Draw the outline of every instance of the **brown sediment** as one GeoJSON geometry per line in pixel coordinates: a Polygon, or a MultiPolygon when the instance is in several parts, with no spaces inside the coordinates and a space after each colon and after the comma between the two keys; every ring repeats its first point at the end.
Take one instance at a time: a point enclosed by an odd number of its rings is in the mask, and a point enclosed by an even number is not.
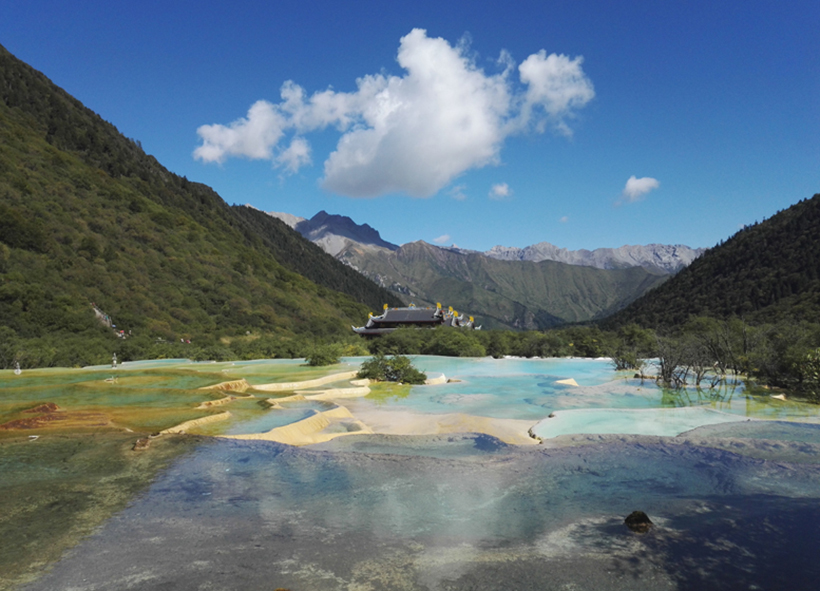
{"type": "Polygon", "coordinates": [[[298,382],[274,383],[257,385],[251,386],[255,390],[271,392],[286,391],[291,391],[315,387],[334,382],[336,381],[349,380],[356,377],[358,371],[352,371],[336,374],[334,374],[315,379],[298,382]]]}
{"type": "Polygon", "coordinates": [[[221,399],[205,401],[199,404],[195,409],[203,409],[210,408],[216,406],[220,406],[231,402],[237,398],[234,396],[229,396],[221,399]]]}
{"type": "Polygon", "coordinates": [[[252,387],[244,378],[242,379],[223,382],[216,385],[199,388],[201,390],[216,390],[233,391],[243,393],[252,387]]]}
{"type": "Polygon", "coordinates": [[[213,400],[205,401],[200,404],[195,408],[199,410],[227,404],[235,400],[240,400],[257,398],[252,394],[244,396],[235,396],[231,395],[217,400],[213,400]]]}
{"type": "MultiPolygon", "coordinates": [[[[0,430],[29,430],[50,427],[71,428],[108,427],[113,426],[109,417],[103,413],[79,411],[47,410],[38,416],[13,420],[0,425],[0,430]]],[[[35,412],[34,408],[24,412],[35,412]]]]}
{"type": "Polygon", "coordinates": [[[353,387],[347,388],[333,388],[321,390],[301,390],[295,391],[293,395],[277,398],[270,398],[265,401],[272,407],[281,408],[278,403],[311,400],[331,400],[341,398],[357,398],[367,396],[371,391],[368,386],[370,379],[350,380],[353,387]]]}
{"type": "Polygon", "coordinates": [[[202,425],[220,421],[226,420],[232,416],[228,410],[223,412],[187,421],[173,427],[164,430],[159,433],[164,434],[178,434],[185,433],[190,429],[202,425]]]}

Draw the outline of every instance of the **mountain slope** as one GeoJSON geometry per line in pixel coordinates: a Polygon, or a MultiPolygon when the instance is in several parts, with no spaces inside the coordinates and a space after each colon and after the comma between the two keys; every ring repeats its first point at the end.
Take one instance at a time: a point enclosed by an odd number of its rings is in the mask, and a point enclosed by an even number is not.
{"type": "Polygon", "coordinates": [[[362,275],[327,253],[320,246],[304,237],[299,233],[291,230],[288,225],[262,211],[252,207],[234,205],[232,211],[254,229],[255,234],[260,236],[277,261],[297,272],[319,285],[344,293],[372,309],[379,309],[386,303],[392,306],[399,306],[403,303],[396,295],[378,286],[370,280],[363,280],[362,275]]]}
{"type": "Polygon", "coordinates": [[[666,276],[651,273],[639,267],[611,270],[574,266],[553,262],[501,261],[475,253],[470,254],[439,248],[420,241],[404,245],[395,251],[361,246],[351,246],[339,254],[339,258],[390,289],[402,293],[405,300],[419,304],[441,302],[476,317],[478,323],[490,328],[541,329],[569,322],[585,321],[610,314],[626,305],[643,292],[664,280],[666,276]]]}
{"type": "Polygon", "coordinates": [[[607,327],[633,322],[652,327],[667,327],[683,323],[693,316],[712,316],[718,318],[742,317],[751,322],[786,320],[816,319],[820,313],[820,194],[816,194],[760,223],[744,228],[724,243],[711,249],[666,283],[646,295],[606,322],[607,327]]]}
{"type": "Polygon", "coordinates": [[[227,205],[212,189],[170,173],[138,146],[47,79],[0,47],[0,333],[0,339],[33,338],[100,330],[90,303],[95,303],[115,320],[119,327],[145,337],[213,339],[218,336],[244,334],[249,331],[283,335],[347,333],[350,323],[360,323],[368,311],[395,297],[340,264],[282,224],[268,224],[227,205]],[[316,281],[304,278],[303,271],[316,281]]]}

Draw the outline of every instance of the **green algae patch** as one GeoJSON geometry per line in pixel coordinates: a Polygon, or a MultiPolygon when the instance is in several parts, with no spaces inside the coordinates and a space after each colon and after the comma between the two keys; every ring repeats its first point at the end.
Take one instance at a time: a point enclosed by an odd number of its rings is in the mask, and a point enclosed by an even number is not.
{"type": "Polygon", "coordinates": [[[8,590],[36,579],[65,552],[123,508],[152,483],[157,474],[174,459],[192,449],[202,438],[166,435],[149,441],[147,449],[135,451],[138,434],[117,432],[96,432],[88,434],[41,435],[34,439],[29,436],[0,439],[0,579],[0,590],[8,590]]]}
{"type": "Polygon", "coordinates": [[[378,404],[384,404],[393,401],[403,399],[409,396],[413,386],[409,384],[399,384],[392,382],[372,382],[368,385],[371,391],[365,398],[374,401],[378,404]]]}

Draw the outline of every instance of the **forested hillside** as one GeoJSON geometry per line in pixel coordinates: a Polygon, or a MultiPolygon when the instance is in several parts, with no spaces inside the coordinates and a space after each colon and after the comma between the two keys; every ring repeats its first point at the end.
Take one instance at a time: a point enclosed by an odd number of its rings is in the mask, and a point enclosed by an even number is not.
{"type": "Polygon", "coordinates": [[[602,325],[611,327],[634,323],[649,327],[672,327],[682,325],[692,317],[707,316],[720,319],[741,318],[750,323],[816,321],[820,316],[820,193],[810,197],[760,223],[745,227],[728,240],[705,253],[672,279],[651,291],[602,325]]]}
{"type": "Polygon", "coordinates": [[[8,367],[14,357],[29,365],[101,363],[118,349],[125,358],[145,351],[146,343],[189,341],[213,345],[237,339],[268,339],[268,354],[290,338],[346,335],[351,323],[361,323],[369,311],[397,298],[349,269],[282,224],[226,204],[212,189],[168,172],[153,157],[47,79],[0,47],[0,367],[8,367]],[[119,339],[95,317],[92,302],[132,339],[119,339]]]}

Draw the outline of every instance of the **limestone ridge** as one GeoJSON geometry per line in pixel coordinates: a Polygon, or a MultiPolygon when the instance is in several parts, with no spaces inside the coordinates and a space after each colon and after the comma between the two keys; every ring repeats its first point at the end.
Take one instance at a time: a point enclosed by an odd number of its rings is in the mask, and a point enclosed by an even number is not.
{"type": "MultiPolygon", "coordinates": [[[[480,254],[494,259],[506,261],[554,261],[572,265],[593,267],[601,269],[620,269],[634,267],[642,267],[650,271],[666,274],[675,274],[690,264],[707,249],[680,245],[651,244],[647,245],[625,245],[618,248],[601,248],[593,250],[570,250],[558,247],[547,242],[541,242],[524,248],[499,246],[483,252],[455,247],[434,247],[465,254],[480,254]]],[[[400,247],[382,239],[378,231],[367,224],[358,224],[348,217],[320,211],[310,220],[287,213],[273,212],[267,213],[281,220],[333,256],[343,259],[344,251],[350,247],[365,246],[385,248],[394,252],[400,247]]]]}
{"type": "Polygon", "coordinates": [[[557,247],[545,241],[523,248],[496,246],[483,253],[494,259],[538,262],[548,260],[582,266],[588,266],[604,269],[613,269],[640,266],[650,270],[660,271],[667,274],[674,274],[690,264],[707,249],[701,248],[694,249],[684,245],[673,245],[651,244],[643,246],[637,245],[627,245],[616,248],[601,248],[590,251],[583,249],[574,251],[557,247]]]}
{"type": "Polygon", "coordinates": [[[337,256],[347,247],[354,243],[359,245],[379,247],[394,251],[400,247],[382,239],[378,231],[367,224],[359,225],[350,218],[345,216],[331,214],[321,211],[308,220],[291,214],[276,212],[268,212],[268,214],[281,220],[305,237],[320,246],[327,252],[333,256],[337,256]]]}

